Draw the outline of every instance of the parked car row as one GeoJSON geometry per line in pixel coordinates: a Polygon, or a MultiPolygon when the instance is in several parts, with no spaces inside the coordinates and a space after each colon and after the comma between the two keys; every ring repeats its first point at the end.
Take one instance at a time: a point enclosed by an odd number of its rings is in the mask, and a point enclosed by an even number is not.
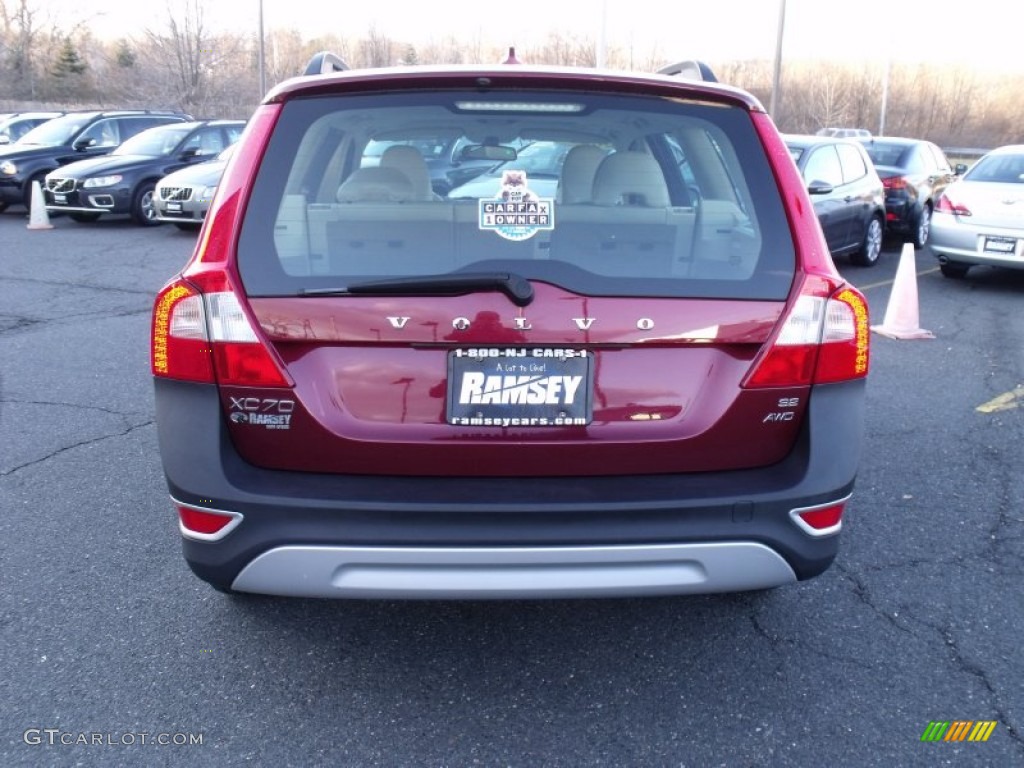
{"type": "MultiPolygon", "coordinates": [[[[245,124],[242,120],[194,120],[190,115],[177,111],[113,110],[60,113],[25,113],[0,120],[0,131],[9,130],[16,140],[0,147],[0,212],[11,205],[31,206],[33,183],[39,182],[48,212],[65,213],[78,222],[92,222],[106,214],[128,214],[141,225],[160,224],[163,212],[189,229],[199,225],[205,212],[202,203],[210,198],[201,194],[181,208],[171,205],[161,212],[154,196],[158,182],[180,169],[214,160],[238,139],[245,124]],[[31,121],[38,123],[23,133],[18,133],[31,121]]],[[[218,176],[204,183],[203,191],[216,186],[218,176]]]]}
{"type": "Polygon", "coordinates": [[[970,269],[977,264],[1024,270],[1024,145],[1006,145],[985,154],[968,170],[965,164],[952,165],[942,150],[932,142],[907,138],[858,136],[851,138],[837,128],[810,136],[784,136],[787,146],[804,179],[830,250],[834,256],[850,255],[852,262],[868,266],[877,262],[880,251],[883,215],[885,231],[912,243],[917,250],[929,243],[945,278],[964,278],[970,269]]]}
{"type": "Polygon", "coordinates": [[[44,195],[47,210],[51,212],[66,212],[75,220],[85,222],[94,221],[104,214],[129,214],[139,225],[150,226],[161,223],[155,203],[155,191],[158,182],[169,174],[191,165],[214,159],[238,139],[244,127],[244,121],[179,122],[148,129],[129,139],[105,156],[77,161],[49,173],[45,179],[44,195]]]}
{"type": "Polygon", "coordinates": [[[833,256],[849,255],[854,263],[869,267],[878,261],[883,234],[902,238],[920,249],[928,242],[933,212],[942,193],[967,167],[963,165],[952,166],[943,151],[932,142],[911,138],[873,137],[865,131],[849,129],[826,129],[813,136],[785,136],[786,142],[806,184],[833,256]]]}

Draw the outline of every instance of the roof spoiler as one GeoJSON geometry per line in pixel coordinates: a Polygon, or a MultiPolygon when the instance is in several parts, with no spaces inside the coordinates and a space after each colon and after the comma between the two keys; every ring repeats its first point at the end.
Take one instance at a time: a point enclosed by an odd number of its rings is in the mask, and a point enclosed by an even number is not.
{"type": "Polygon", "coordinates": [[[657,70],[658,74],[670,75],[693,80],[712,82],[718,82],[717,78],[707,64],[701,61],[695,60],[683,60],[665,66],[657,70]]]}
{"type": "Polygon", "coordinates": [[[323,51],[316,54],[311,58],[303,72],[304,76],[327,74],[349,70],[347,64],[338,56],[329,52],[323,51]]]}

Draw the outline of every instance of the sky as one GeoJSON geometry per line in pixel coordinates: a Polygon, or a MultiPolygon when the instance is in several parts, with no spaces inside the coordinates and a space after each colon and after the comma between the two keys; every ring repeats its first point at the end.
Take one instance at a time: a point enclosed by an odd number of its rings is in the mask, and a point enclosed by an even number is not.
{"type": "MultiPolygon", "coordinates": [[[[1024,71],[1020,31],[1024,25],[1024,4],[1009,0],[932,0],[916,4],[887,0],[571,0],[520,3],[479,0],[262,0],[265,29],[294,28],[309,39],[330,31],[345,37],[360,37],[372,27],[395,40],[417,44],[452,36],[518,45],[521,52],[554,29],[598,39],[604,18],[608,46],[641,50],[657,45],[667,60],[697,58],[712,61],[736,59],[772,59],[775,55],[781,6],[785,6],[783,58],[845,60],[877,64],[885,60],[966,63],[987,70],[1024,71]]],[[[146,28],[161,28],[169,9],[181,8],[188,0],[35,0],[54,19],[87,20],[96,37],[140,37],[146,28]]],[[[257,31],[260,0],[202,0],[207,26],[218,31],[257,31]]]]}

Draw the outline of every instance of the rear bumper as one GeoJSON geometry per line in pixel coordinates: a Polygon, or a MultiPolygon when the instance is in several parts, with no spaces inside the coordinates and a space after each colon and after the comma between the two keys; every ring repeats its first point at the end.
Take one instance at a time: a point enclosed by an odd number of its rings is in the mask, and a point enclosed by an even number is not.
{"type": "Polygon", "coordinates": [[[1020,239],[1021,231],[1017,229],[1001,229],[993,227],[977,227],[966,224],[961,220],[957,221],[946,213],[933,217],[930,246],[940,263],[951,261],[965,264],[986,265],[1018,269],[1024,268],[1024,245],[1020,239]],[[985,250],[986,239],[991,237],[1017,242],[1012,251],[1004,253],[985,250]]]}
{"type": "Polygon", "coordinates": [[[733,543],[583,547],[431,548],[292,546],[274,548],[250,562],[233,582],[234,590],[289,596],[391,599],[396,598],[463,599],[599,597],[739,591],[772,587],[796,581],[796,575],[782,557],[763,544],[733,543]]]}
{"type": "Polygon", "coordinates": [[[815,576],[829,567],[838,550],[838,536],[809,536],[790,517],[791,510],[837,501],[851,494],[859,461],[863,419],[864,381],[818,387],[812,392],[803,431],[789,458],[769,468],[716,473],[600,477],[528,478],[339,476],[260,469],[242,461],[230,442],[215,387],[156,379],[157,434],[170,493],[184,504],[242,514],[242,523],[217,542],[183,538],[184,556],[197,576],[222,588],[290,595],[355,597],[518,597],[664,594],[765,588],[815,576]]]}
{"type": "Polygon", "coordinates": [[[914,202],[904,197],[887,197],[885,201],[886,223],[886,229],[891,232],[904,233],[912,232],[916,227],[920,212],[914,202]]]}

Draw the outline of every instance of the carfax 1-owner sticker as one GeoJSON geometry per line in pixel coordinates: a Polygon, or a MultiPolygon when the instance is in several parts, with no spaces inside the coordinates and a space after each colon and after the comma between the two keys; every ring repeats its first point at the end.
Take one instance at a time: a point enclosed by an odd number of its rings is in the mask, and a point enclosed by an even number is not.
{"type": "Polygon", "coordinates": [[[492,230],[505,239],[516,241],[528,240],[540,230],[554,230],[554,199],[537,197],[528,187],[525,170],[503,170],[502,175],[502,183],[498,194],[495,198],[479,200],[479,229],[484,230],[492,230]]]}

